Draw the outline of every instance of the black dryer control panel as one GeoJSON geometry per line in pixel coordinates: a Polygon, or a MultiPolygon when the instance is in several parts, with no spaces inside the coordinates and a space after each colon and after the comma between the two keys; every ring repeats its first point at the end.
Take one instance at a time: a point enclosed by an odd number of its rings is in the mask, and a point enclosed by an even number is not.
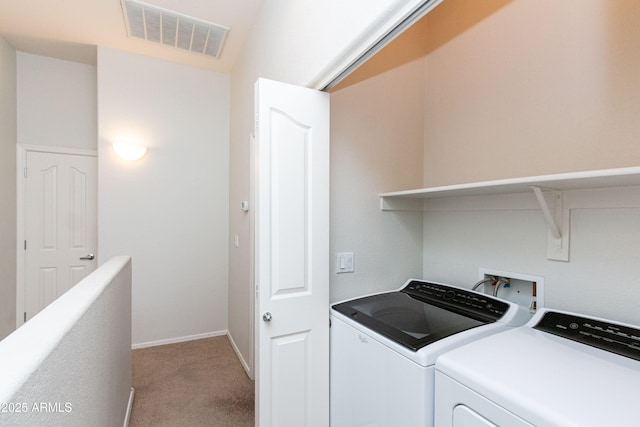
{"type": "Polygon", "coordinates": [[[545,313],[540,321],[533,328],[591,346],[640,361],[640,329],[569,314],[550,311],[545,313]]]}

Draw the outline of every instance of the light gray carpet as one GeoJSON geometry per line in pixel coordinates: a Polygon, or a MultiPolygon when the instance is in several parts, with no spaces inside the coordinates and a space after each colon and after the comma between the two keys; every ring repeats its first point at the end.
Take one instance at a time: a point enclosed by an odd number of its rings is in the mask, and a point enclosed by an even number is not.
{"type": "Polygon", "coordinates": [[[243,369],[226,336],[211,338],[134,350],[132,356],[133,384],[135,395],[130,422],[130,427],[159,426],[175,427],[182,426],[242,427],[254,426],[254,383],[248,377],[243,369]]]}

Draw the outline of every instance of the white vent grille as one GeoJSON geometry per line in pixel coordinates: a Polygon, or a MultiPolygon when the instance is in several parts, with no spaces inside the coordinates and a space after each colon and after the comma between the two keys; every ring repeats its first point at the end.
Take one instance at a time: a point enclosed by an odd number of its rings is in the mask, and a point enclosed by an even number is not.
{"type": "Polygon", "coordinates": [[[134,37],[213,57],[219,58],[229,28],[225,27],[154,6],[137,0],[122,0],[123,9],[128,35],[134,37]]]}

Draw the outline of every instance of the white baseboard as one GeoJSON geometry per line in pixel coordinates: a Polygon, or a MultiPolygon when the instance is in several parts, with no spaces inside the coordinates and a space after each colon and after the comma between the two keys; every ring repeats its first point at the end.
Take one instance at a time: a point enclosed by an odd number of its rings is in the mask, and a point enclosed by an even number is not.
{"type": "Polygon", "coordinates": [[[230,343],[240,362],[247,374],[251,380],[254,380],[254,377],[253,372],[246,361],[235,343],[231,334],[227,333],[230,343]]]}
{"type": "Polygon", "coordinates": [[[132,410],[133,403],[135,391],[133,387],[131,387],[130,394],[127,407],[124,422],[124,426],[122,427],[128,427],[132,410]]]}
{"type": "Polygon", "coordinates": [[[221,330],[223,331],[218,331],[206,333],[187,336],[166,339],[146,342],[134,344],[132,346],[132,350],[143,348],[163,345],[183,342],[206,338],[214,337],[217,336],[228,335],[228,330],[221,330]]]}

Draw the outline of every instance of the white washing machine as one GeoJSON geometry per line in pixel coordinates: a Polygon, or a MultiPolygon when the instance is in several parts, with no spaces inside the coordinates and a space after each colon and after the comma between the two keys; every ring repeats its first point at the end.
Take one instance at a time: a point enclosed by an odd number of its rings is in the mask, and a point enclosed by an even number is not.
{"type": "Polygon", "coordinates": [[[434,363],[440,354],[480,338],[526,323],[530,316],[529,312],[520,306],[479,293],[443,284],[411,279],[397,291],[376,294],[336,304],[331,307],[331,400],[331,427],[428,427],[433,425],[434,363]]]}
{"type": "Polygon", "coordinates": [[[544,309],[535,315],[527,325],[471,343],[441,356],[436,363],[436,409],[435,422],[438,427],[538,426],[542,427],[563,426],[595,427],[612,426],[640,426],[640,328],[566,312],[544,309]]]}

